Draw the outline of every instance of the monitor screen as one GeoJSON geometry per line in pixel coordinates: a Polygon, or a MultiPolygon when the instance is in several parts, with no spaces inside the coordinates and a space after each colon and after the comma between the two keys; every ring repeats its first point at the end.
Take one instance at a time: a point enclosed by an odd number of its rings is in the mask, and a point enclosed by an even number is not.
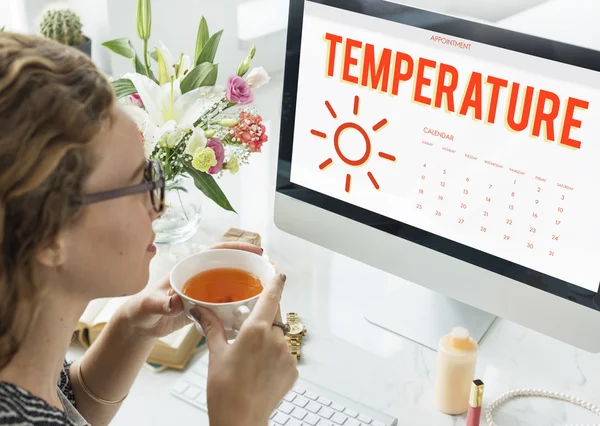
{"type": "Polygon", "coordinates": [[[600,53],[384,1],[291,1],[280,156],[286,172],[279,175],[278,191],[487,269],[592,307],[600,282],[600,221],[598,217],[600,174],[600,142],[600,53]]]}

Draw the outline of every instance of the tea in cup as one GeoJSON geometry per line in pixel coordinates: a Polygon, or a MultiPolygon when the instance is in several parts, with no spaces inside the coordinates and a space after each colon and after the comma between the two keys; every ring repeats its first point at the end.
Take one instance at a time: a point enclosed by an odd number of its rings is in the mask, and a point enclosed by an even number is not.
{"type": "MultiPolygon", "coordinates": [[[[178,263],[171,272],[170,281],[175,292],[181,296],[185,313],[189,318],[194,319],[189,312],[193,307],[200,306],[210,309],[218,316],[229,336],[236,335],[245,319],[249,316],[265,286],[276,274],[275,268],[266,258],[247,251],[228,249],[216,249],[205,251],[189,256],[178,263]]],[[[199,324],[196,324],[197,329],[204,334],[199,324]]]]}

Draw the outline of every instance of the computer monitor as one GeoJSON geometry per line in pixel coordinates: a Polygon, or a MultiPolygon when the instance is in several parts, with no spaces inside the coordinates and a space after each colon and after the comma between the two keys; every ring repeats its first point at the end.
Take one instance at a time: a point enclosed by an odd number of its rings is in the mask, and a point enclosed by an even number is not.
{"type": "Polygon", "coordinates": [[[429,318],[428,347],[460,319],[481,337],[497,315],[589,351],[600,352],[600,308],[596,302],[600,280],[600,142],[600,52],[381,0],[290,0],[275,210],[275,221],[278,228],[409,281],[430,295],[421,300],[400,295],[388,298],[388,308],[365,312],[368,320],[418,341],[424,330],[402,314],[408,304],[429,318]]]}

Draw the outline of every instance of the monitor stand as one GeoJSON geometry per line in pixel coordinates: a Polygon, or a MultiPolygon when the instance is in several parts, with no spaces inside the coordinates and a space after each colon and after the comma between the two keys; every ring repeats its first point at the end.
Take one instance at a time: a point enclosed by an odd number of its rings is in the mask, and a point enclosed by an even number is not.
{"type": "Polygon", "coordinates": [[[379,298],[372,306],[368,307],[365,317],[369,322],[409,339],[436,351],[439,339],[450,332],[453,327],[458,326],[466,327],[477,342],[481,340],[496,318],[495,316],[407,281],[395,285],[379,298]]]}

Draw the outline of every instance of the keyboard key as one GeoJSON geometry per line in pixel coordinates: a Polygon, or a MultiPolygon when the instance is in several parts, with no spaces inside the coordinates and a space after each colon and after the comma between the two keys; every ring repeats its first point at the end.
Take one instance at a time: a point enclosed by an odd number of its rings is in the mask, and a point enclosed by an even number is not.
{"type": "Polygon", "coordinates": [[[306,392],[304,395],[305,397],[314,401],[315,401],[319,398],[318,395],[315,394],[311,392],[306,392]]]}
{"type": "Polygon", "coordinates": [[[325,398],[321,397],[319,397],[317,401],[321,404],[326,406],[330,406],[332,403],[331,401],[325,398]]]}
{"type": "Polygon", "coordinates": [[[200,390],[199,389],[192,386],[191,386],[185,391],[184,396],[190,399],[194,399],[200,394],[200,390]]]}
{"type": "Polygon", "coordinates": [[[278,408],[278,411],[282,412],[286,414],[290,414],[294,409],[294,406],[291,404],[287,402],[283,402],[278,408]]]}
{"type": "Polygon", "coordinates": [[[331,420],[335,423],[339,425],[344,425],[348,418],[340,413],[335,413],[331,420]]]}
{"type": "Polygon", "coordinates": [[[370,425],[372,421],[372,420],[370,417],[362,415],[359,415],[358,418],[359,421],[367,425],[370,425]]]}
{"type": "Polygon", "coordinates": [[[301,408],[295,407],[291,414],[291,415],[297,419],[302,420],[305,418],[308,413],[307,412],[307,411],[301,408]]]}
{"type": "Polygon", "coordinates": [[[310,401],[308,405],[304,408],[307,408],[305,409],[313,413],[317,413],[322,407],[321,405],[313,401],[310,401]]]}
{"type": "Polygon", "coordinates": [[[372,426],[386,426],[385,424],[378,421],[374,421],[372,424],[372,426]]]}
{"type": "Polygon", "coordinates": [[[276,409],[275,411],[272,412],[269,418],[269,419],[273,419],[277,413],[276,409]]]}
{"type": "Polygon", "coordinates": [[[292,390],[296,393],[300,395],[304,395],[306,391],[305,390],[305,389],[297,387],[294,387],[292,390]]]}
{"type": "Polygon", "coordinates": [[[289,416],[286,415],[280,412],[273,418],[273,420],[274,422],[280,425],[286,425],[286,424],[289,420],[289,416]]]}
{"type": "Polygon", "coordinates": [[[351,418],[347,418],[349,419],[345,422],[344,426],[361,426],[361,423],[356,420],[357,419],[351,418]]]}
{"type": "Polygon", "coordinates": [[[290,392],[289,393],[285,395],[283,399],[288,402],[292,402],[296,397],[296,395],[294,393],[290,392]]]}
{"type": "Polygon", "coordinates": [[[323,407],[319,412],[318,415],[326,419],[331,419],[331,418],[335,413],[333,410],[327,407],[323,407]]]}
{"type": "Polygon", "coordinates": [[[309,400],[301,396],[297,396],[293,401],[293,404],[303,408],[309,403],[309,400]]]}
{"type": "Polygon", "coordinates": [[[302,422],[293,418],[290,418],[288,422],[287,421],[286,426],[302,426],[302,422]]]}
{"type": "Polygon", "coordinates": [[[354,418],[356,418],[359,414],[359,413],[353,410],[347,408],[342,412],[349,417],[354,418]]]}
{"type": "Polygon", "coordinates": [[[173,389],[174,391],[179,393],[183,393],[188,389],[189,385],[185,382],[181,381],[183,382],[180,382],[176,383],[173,389]]]}
{"type": "Polygon", "coordinates": [[[316,415],[312,414],[308,414],[303,420],[306,424],[313,426],[317,425],[320,419],[316,415]]]}
{"type": "Polygon", "coordinates": [[[200,363],[199,363],[195,365],[194,366],[192,370],[193,372],[206,378],[208,377],[208,366],[204,364],[200,363]]]}
{"type": "Polygon", "coordinates": [[[317,425],[318,426],[335,426],[331,421],[323,419],[321,419],[317,425]]]}
{"type": "Polygon", "coordinates": [[[200,403],[204,405],[207,405],[207,396],[206,392],[202,390],[199,394],[195,399],[200,403]]]}
{"type": "Polygon", "coordinates": [[[202,388],[206,389],[206,378],[204,378],[194,373],[190,372],[190,374],[186,374],[182,379],[190,385],[198,388],[202,388]]]}
{"type": "Polygon", "coordinates": [[[337,411],[343,412],[345,409],[346,408],[342,405],[336,403],[332,403],[334,404],[331,404],[331,408],[332,408],[337,411]]]}

